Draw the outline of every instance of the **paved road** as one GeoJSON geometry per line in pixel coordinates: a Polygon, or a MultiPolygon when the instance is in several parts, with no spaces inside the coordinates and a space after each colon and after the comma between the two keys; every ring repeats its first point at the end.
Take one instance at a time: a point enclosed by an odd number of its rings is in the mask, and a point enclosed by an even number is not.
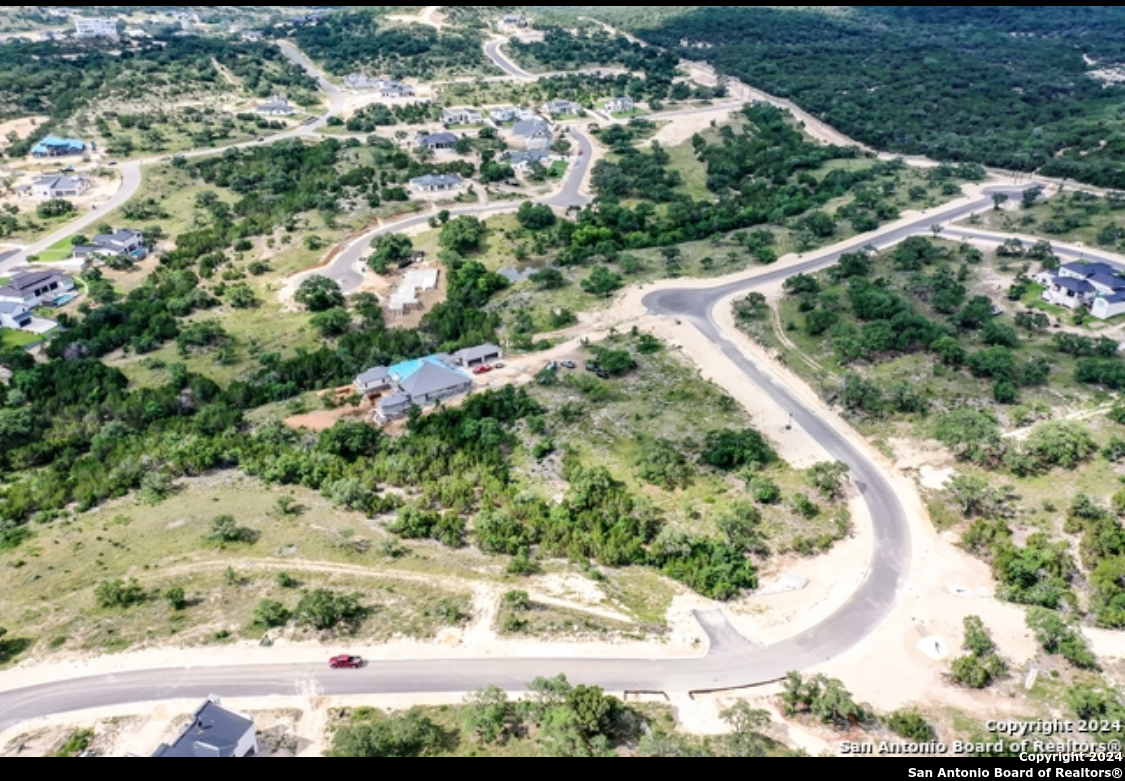
{"type": "Polygon", "coordinates": [[[506,41],[502,40],[494,40],[486,43],[484,49],[486,55],[503,71],[516,79],[530,81],[535,80],[539,77],[522,69],[506,56],[500,49],[506,41]]]}

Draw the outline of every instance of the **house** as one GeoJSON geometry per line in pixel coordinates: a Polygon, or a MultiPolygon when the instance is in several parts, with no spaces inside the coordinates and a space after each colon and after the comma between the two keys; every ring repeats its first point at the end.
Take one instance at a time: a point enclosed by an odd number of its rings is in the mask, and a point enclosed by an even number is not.
{"type": "Polygon", "coordinates": [[[478,124],[483,122],[483,116],[481,112],[475,109],[464,107],[443,110],[441,120],[444,125],[463,125],[478,124]]]}
{"type": "Polygon", "coordinates": [[[635,104],[632,98],[625,96],[611,98],[604,105],[604,110],[611,113],[616,112],[628,112],[634,110],[635,104]]]}
{"type": "Polygon", "coordinates": [[[260,31],[245,31],[241,33],[241,40],[248,42],[259,42],[263,40],[263,33],[260,31]]]}
{"type": "Polygon", "coordinates": [[[92,186],[91,182],[87,177],[79,176],[75,177],[62,175],[50,175],[36,178],[30,185],[30,191],[32,196],[45,199],[54,198],[73,197],[81,195],[88,191],[92,186]]]}
{"type": "Polygon", "coordinates": [[[287,116],[295,114],[296,110],[285,97],[275,95],[271,97],[264,103],[260,105],[256,108],[256,112],[263,115],[283,116],[287,116]]]}
{"type": "Polygon", "coordinates": [[[93,237],[93,245],[114,253],[137,259],[145,257],[148,253],[143,234],[138,231],[126,229],[119,229],[110,234],[98,234],[93,237]]]}
{"type": "Polygon", "coordinates": [[[380,395],[393,387],[387,367],[375,367],[357,376],[354,382],[354,386],[359,394],[369,396],[380,395]]]}
{"type": "Polygon", "coordinates": [[[1070,309],[1075,309],[1092,303],[1096,290],[1089,281],[1068,276],[1058,275],[1047,285],[1041,295],[1043,301],[1070,309]]]}
{"type": "Polygon", "coordinates": [[[83,140],[60,138],[52,135],[48,135],[37,143],[31,150],[31,155],[36,158],[49,158],[79,155],[84,154],[88,146],[83,140]]]}
{"type": "Polygon", "coordinates": [[[211,695],[192,715],[190,721],[171,744],[161,744],[152,757],[245,757],[257,754],[258,748],[253,718],[249,715],[222,708],[218,697],[211,695]]]}
{"type": "Polygon", "coordinates": [[[378,87],[382,80],[370,77],[364,74],[353,72],[346,76],[344,80],[344,87],[348,89],[362,90],[363,89],[373,89],[378,87]]]}
{"type": "Polygon", "coordinates": [[[529,169],[534,162],[547,167],[551,161],[551,156],[549,152],[545,150],[529,150],[527,151],[517,151],[512,153],[508,159],[508,162],[514,170],[520,171],[529,169]]]}
{"type": "Polygon", "coordinates": [[[517,122],[513,127],[513,136],[522,142],[526,150],[544,150],[549,148],[553,140],[553,133],[548,123],[540,119],[517,122]]]}
{"type": "Polygon", "coordinates": [[[500,20],[500,25],[507,27],[517,27],[522,28],[528,26],[528,21],[524,16],[517,14],[506,14],[500,20]]]}
{"type": "Polygon", "coordinates": [[[380,399],[376,406],[375,419],[379,424],[384,424],[392,420],[405,418],[413,404],[410,394],[402,393],[398,393],[380,399]]]}
{"type": "Polygon", "coordinates": [[[71,278],[57,271],[45,271],[19,274],[12,277],[6,286],[0,288],[0,302],[6,301],[23,304],[29,307],[35,307],[44,304],[54,304],[57,299],[74,289],[75,283],[71,278]]]}
{"type": "Polygon", "coordinates": [[[554,99],[543,105],[543,110],[550,115],[555,116],[578,115],[583,111],[582,107],[578,104],[568,100],[558,99],[554,99]]]}
{"type": "Polygon", "coordinates": [[[453,361],[461,366],[472,367],[500,360],[503,356],[501,348],[493,344],[489,343],[475,347],[464,349],[453,354],[453,361]]]}
{"type": "Polygon", "coordinates": [[[463,184],[463,180],[459,175],[453,174],[440,174],[436,175],[426,175],[411,179],[409,183],[414,190],[420,192],[440,192],[460,189],[463,184]]]}
{"type": "Polygon", "coordinates": [[[469,392],[472,388],[472,380],[460,372],[445,366],[437,359],[423,361],[423,365],[416,371],[400,383],[401,390],[410,396],[412,402],[420,406],[429,406],[441,400],[469,392]]]}
{"type": "Polygon", "coordinates": [[[388,98],[398,98],[415,97],[416,93],[413,87],[405,83],[393,80],[383,80],[376,86],[381,97],[388,98]]]}
{"type": "Polygon", "coordinates": [[[533,120],[535,116],[534,112],[527,108],[511,106],[502,106],[491,109],[489,113],[490,119],[496,123],[503,123],[513,121],[524,121],[533,120]]]}
{"type": "Polygon", "coordinates": [[[75,37],[81,39],[98,38],[103,37],[117,39],[118,35],[116,20],[110,19],[94,17],[90,18],[75,18],[75,37]]]}
{"type": "Polygon", "coordinates": [[[421,146],[434,150],[445,150],[452,149],[459,139],[456,135],[450,132],[439,132],[437,133],[421,133],[417,136],[416,143],[421,146]]]}
{"type": "Polygon", "coordinates": [[[1105,320],[1125,313],[1125,293],[1119,293],[1107,296],[1100,296],[1095,299],[1091,307],[1092,316],[1105,320]]]}
{"type": "Polygon", "coordinates": [[[29,325],[32,321],[32,314],[26,305],[11,301],[0,301],[0,328],[21,329],[29,325]]]}

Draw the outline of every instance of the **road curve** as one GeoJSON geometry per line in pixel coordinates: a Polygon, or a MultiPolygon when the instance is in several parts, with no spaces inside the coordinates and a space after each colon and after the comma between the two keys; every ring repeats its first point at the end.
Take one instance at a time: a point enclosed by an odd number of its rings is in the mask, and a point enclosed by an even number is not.
{"type": "Polygon", "coordinates": [[[517,65],[502,52],[501,48],[506,41],[502,40],[491,40],[485,44],[484,49],[486,56],[498,67],[509,75],[517,79],[526,81],[537,80],[537,76],[528,72],[517,65]]]}

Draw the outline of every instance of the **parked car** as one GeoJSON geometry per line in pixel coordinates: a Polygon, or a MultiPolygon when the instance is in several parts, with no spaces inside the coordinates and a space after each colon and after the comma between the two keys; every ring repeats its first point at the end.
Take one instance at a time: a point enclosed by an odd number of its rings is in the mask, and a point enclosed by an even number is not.
{"type": "Polygon", "coordinates": [[[563,367],[569,369],[575,369],[576,365],[574,361],[568,360],[564,360],[560,362],[563,367]]]}
{"type": "Polygon", "coordinates": [[[329,663],[331,669],[357,669],[362,667],[364,663],[362,657],[358,656],[344,655],[340,655],[330,658],[329,663]]]}
{"type": "Polygon", "coordinates": [[[585,365],[585,369],[587,372],[594,373],[598,371],[598,364],[594,361],[588,361],[585,365]]]}
{"type": "Polygon", "coordinates": [[[480,375],[488,373],[492,370],[492,367],[488,365],[481,365],[473,368],[473,374],[480,375]]]}
{"type": "Polygon", "coordinates": [[[502,362],[498,362],[492,365],[493,370],[494,369],[501,369],[505,368],[505,364],[502,362]]]}
{"type": "Polygon", "coordinates": [[[606,380],[610,378],[609,374],[603,370],[599,368],[594,370],[594,374],[600,379],[606,380]]]}

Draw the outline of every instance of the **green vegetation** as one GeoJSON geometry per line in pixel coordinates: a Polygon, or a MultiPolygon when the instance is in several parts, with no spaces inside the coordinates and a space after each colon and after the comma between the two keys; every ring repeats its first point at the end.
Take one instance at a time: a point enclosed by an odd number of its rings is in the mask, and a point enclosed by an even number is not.
{"type": "Polygon", "coordinates": [[[417,24],[397,25],[378,18],[367,10],[327,14],[316,25],[298,27],[292,31],[292,36],[301,49],[313,59],[323,64],[328,72],[342,76],[355,71],[368,71],[374,74],[388,74],[393,78],[412,76],[428,82],[438,75],[492,74],[493,68],[483,55],[481,35],[477,31],[461,27],[450,28],[439,31],[429,26],[417,24]]]}
{"type": "Polygon", "coordinates": [[[955,682],[976,689],[985,688],[1007,674],[1007,665],[999,656],[993,643],[979,616],[970,615],[964,618],[964,648],[968,653],[952,661],[950,678],[955,682]]]}
{"type": "MultiPolygon", "coordinates": [[[[1125,52],[1114,32],[1124,19],[1116,8],[856,7],[795,9],[698,7],[688,13],[635,22],[632,31],[680,56],[704,60],[756,87],[788,99],[851,136],[877,148],[952,160],[962,160],[1078,180],[1101,186],[1125,187],[1120,131],[1105,134],[1104,123],[1117,121],[1118,90],[1087,74],[1122,61],[1125,52]],[[1087,66],[1084,54],[1097,64],[1087,66]]],[[[614,12],[597,8],[598,17],[614,12]]]]}
{"type": "Polygon", "coordinates": [[[72,732],[58,749],[54,752],[53,756],[58,757],[72,757],[77,756],[86,750],[92,741],[94,736],[93,730],[89,729],[82,729],[72,732]]]}
{"type": "Polygon", "coordinates": [[[889,730],[900,736],[916,742],[925,742],[934,739],[934,729],[926,720],[924,716],[916,711],[908,710],[900,710],[892,713],[884,720],[889,730]]]}
{"type": "Polygon", "coordinates": [[[806,679],[799,672],[791,671],[787,675],[781,697],[786,715],[793,715],[807,713],[838,729],[853,728],[869,720],[870,716],[861,705],[857,704],[841,681],[820,674],[806,679]]]}

